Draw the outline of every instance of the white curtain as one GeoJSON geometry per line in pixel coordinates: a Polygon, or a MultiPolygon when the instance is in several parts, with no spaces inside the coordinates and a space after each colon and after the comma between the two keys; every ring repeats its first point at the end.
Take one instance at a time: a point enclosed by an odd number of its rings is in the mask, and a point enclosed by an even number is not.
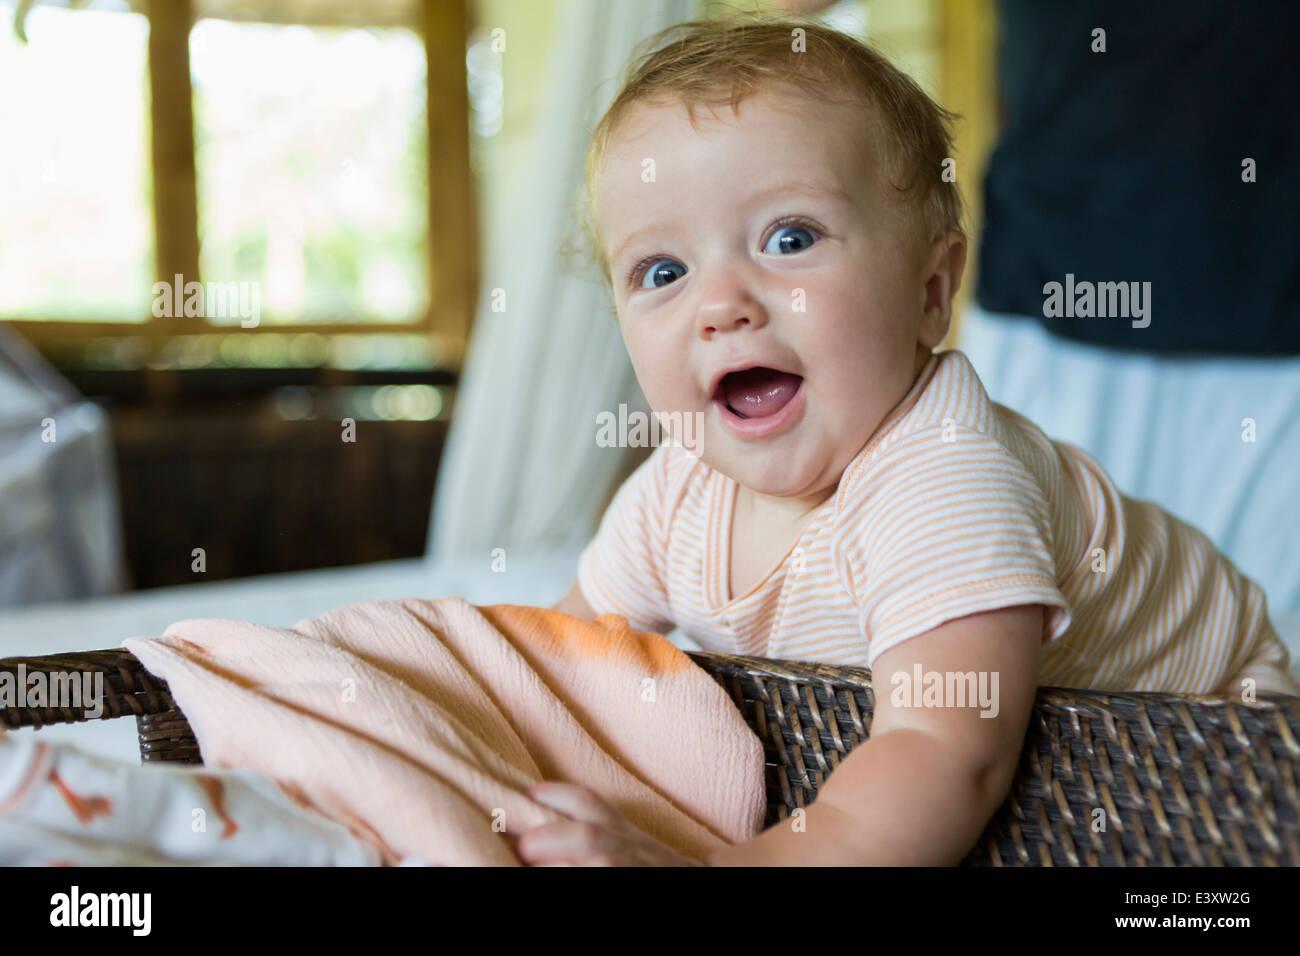
{"type": "Polygon", "coordinates": [[[639,451],[599,447],[596,443],[596,416],[601,411],[648,410],[624,348],[606,290],[594,277],[581,277],[563,264],[559,249],[574,233],[574,212],[583,182],[585,150],[593,127],[617,92],[618,81],[635,44],[655,31],[696,16],[696,0],[567,0],[562,6],[539,125],[527,178],[509,183],[511,222],[489,232],[473,335],[456,396],[454,416],[440,468],[433,506],[428,554],[430,558],[486,560],[495,547],[523,553],[579,549],[594,533],[605,501],[639,451]],[[494,289],[505,290],[505,311],[493,311],[494,289]]]}

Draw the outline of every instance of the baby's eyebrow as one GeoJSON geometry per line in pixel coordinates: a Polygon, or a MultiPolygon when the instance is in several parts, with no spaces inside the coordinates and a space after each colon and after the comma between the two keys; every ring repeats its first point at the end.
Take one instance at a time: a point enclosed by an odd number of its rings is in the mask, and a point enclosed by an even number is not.
{"type": "Polygon", "coordinates": [[[827,180],[810,180],[777,184],[749,196],[751,202],[765,199],[774,194],[786,192],[793,194],[801,194],[821,197],[852,203],[852,196],[839,183],[827,180]]]}
{"type": "MultiPolygon", "coordinates": [[[[854,198],[837,182],[821,179],[778,183],[751,194],[746,199],[748,205],[765,200],[776,194],[802,195],[828,199],[851,204],[854,198]]],[[[660,228],[656,222],[632,233],[622,241],[610,256],[610,262],[617,261],[628,247],[645,234],[660,228]]]]}

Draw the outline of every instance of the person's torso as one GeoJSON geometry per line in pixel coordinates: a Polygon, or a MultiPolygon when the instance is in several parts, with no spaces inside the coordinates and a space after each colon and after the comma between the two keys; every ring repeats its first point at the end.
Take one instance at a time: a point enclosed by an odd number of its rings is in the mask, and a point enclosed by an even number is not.
{"type": "Polygon", "coordinates": [[[998,74],[1003,124],[986,172],[977,300],[987,311],[1027,316],[1055,334],[1084,342],[1152,353],[1300,354],[1300,244],[1282,210],[1295,207],[1295,178],[1300,175],[1300,129],[1293,120],[1300,103],[1293,48],[1300,33],[1300,4],[1244,0],[1236,4],[1188,0],[1174,4],[1115,2],[1068,4],[1001,0],[998,74]]]}

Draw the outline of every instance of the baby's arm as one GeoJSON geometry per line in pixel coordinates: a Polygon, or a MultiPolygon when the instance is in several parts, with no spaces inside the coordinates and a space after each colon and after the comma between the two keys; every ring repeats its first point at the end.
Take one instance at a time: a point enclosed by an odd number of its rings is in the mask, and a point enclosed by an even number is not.
{"type": "Polygon", "coordinates": [[[722,849],[709,856],[709,865],[956,865],[970,851],[1007,794],[1018,763],[1036,691],[1044,612],[1043,605],[1025,605],[965,616],[897,645],[878,656],[873,671],[875,706],[870,738],[856,747],[828,777],[815,802],[806,810],[802,832],[786,820],[746,843],[722,849]],[[892,676],[905,673],[909,690],[917,663],[922,672],[997,674],[996,717],[980,717],[980,706],[894,706],[892,676]]]}

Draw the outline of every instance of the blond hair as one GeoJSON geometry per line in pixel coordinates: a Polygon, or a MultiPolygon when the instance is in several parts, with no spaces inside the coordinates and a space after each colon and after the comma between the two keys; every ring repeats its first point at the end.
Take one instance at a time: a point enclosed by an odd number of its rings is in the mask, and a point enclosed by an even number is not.
{"type": "Polygon", "coordinates": [[[956,183],[940,176],[953,154],[951,127],[958,116],[941,108],[918,85],[877,52],[855,38],[806,18],[745,13],[675,24],[640,42],[623,76],[621,88],[593,132],[585,162],[586,201],[579,214],[587,256],[598,265],[608,286],[612,278],[594,213],[594,182],[612,133],[633,105],[649,101],[685,104],[695,129],[694,107],[728,104],[735,115],[740,102],[768,84],[803,85],[802,91],[819,101],[860,102],[873,107],[889,153],[888,182],[910,206],[913,239],[926,244],[954,229],[962,231],[963,202],[956,183]],[[796,40],[802,40],[804,49],[796,52],[796,40]]]}

